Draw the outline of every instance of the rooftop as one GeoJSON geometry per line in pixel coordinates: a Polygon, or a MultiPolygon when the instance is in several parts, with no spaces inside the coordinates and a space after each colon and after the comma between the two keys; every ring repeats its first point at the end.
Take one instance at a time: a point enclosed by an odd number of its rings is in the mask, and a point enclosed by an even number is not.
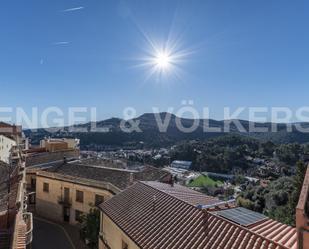
{"type": "Polygon", "coordinates": [[[192,164],[192,162],[190,161],[184,161],[176,160],[171,163],[175,164],[179,164],[187,166],[191,166],[192,164]]]}
{"type": "Polygon", "coordinates": [[[60,165],[53,166],[44,170],[44,171],[39,174],[44,174],[44,172],[55,173],[65,176],[70,176],[76,178],[80,178],[97,181],[109,183],[122,190],[130,186],[131,182],[130,183],[132,175],[135,182],[136,181],[144,180],[147,181],[155,181],[159,180],[167,175],[168,173],[164,171],[154,167],[150,166],[145,166],[139,170],[131,170],[112,168],[104,167],[100,166],[86,165],[76,162],[70,163],[63,163],[60,165]]]}
{"type": "Polygon", "coordinates": [[[201,205],[209,205],[222,202],[218,199],[219,198],[208,196],[207,196],[199,192],[192,190],[191,189],[178,184],[176,184],[172,185],[159,182],[148,181],[150,182],[143,182],[149,186],[159,190],[180,200],[188,203],[194,206],[201,205]]]}
{"type": "Polygon", "coordinates": [[[180,249],[203,248],[224,248],[228,249],[232,248],[249,249],[257,248],[278,249],[296,248],[296,229],[275,221],[268,218],[259,219],[256,223],[244,226],[238,224],[219,215],[217,211],[209,211],[197,208],[197,203],[206,205],[216,202],[215,198],[204,195],[177,185],[172,186],[163,183],[143,182],[139,182],[104,203],[100,206],[103,212],[127,234],[140,248],[155,249],[159,248],[180,249]]]}
{"type": "Polygon", "coordinates": [[[22,133],[22,129],[21,126],[11,125],[0,121],[0,134],[20,134],[22,133]]]}

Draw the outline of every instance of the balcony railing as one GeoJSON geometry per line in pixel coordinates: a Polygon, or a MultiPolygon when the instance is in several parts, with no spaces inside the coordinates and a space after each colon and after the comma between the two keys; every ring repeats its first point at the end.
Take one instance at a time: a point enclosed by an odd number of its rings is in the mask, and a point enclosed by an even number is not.
{"type": "Polygon", "coordinates": [[[27,226],[27,231],[25,235],[26,241],[26,245],[28,245],[32,243],[33,237],[33,217],[32,213],[24,213],[23,216],[23,218],[27,226]]]}
{"type": "Polygon", "coordinates": [[[72,205],[72,198],[68,198],[60,196],[59,198],[58,196],[58,203],[61,205],[67,206],[68,207],[72,205]]]}

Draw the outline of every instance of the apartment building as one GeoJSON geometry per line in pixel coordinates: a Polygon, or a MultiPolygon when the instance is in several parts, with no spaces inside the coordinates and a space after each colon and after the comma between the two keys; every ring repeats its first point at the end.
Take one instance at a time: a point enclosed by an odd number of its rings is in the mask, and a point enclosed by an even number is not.
{"type": "Polygon", "coordinates": [[[46,151],[51,152],[61,151],[66,150],[74,149],[75,150],[79,150],[80,141],[79,139],[67,138],[46,138],[40,141],[40,148],[46,148],[46,151]]]}
{"type": "Polygon", "coordinates": [[[139,182],[100,205],[101,213],[101,224],[99,242],[99,249],[152,249],[159,248],[180,249],[203,248],[215,249],[219,248],[264,249],[309,249],[309,241],[309,172],[308,168],[296,214],[297,224],[296,228],[275,221],[263,215],[241,207],[237,207],[233,202],[223,202],[215,198],[207,196],[176,184],[167,184],[155,182],[139,182]]]}
{"type": "Polygon", "coordinates": [[[25,185],[25,168],[24,163],[20,164],[13,168],[10,165],[0,162],[0,249],[23,249],[30,248],[32,241],[32,233],[33,227],[32,214],[27,211],[27,201],[25,185]]]}
{"type": "Polygon", "coordinates": [[[100,204],[109,199],[131,185],[137,180],[159,180],[167,175],[167,173],[150,166],[146,166],[139,170],[128,170],[104,167],[100,166],[84,165],[78,162],[66,163],[65,162],[60,165],[56,165],[36,172],[36,195],[35,206],[37,214],[52,220],[63,222],[67,222],[74,225],[79,222],[81,215],[89,212],[91,208],[100,204]]]}

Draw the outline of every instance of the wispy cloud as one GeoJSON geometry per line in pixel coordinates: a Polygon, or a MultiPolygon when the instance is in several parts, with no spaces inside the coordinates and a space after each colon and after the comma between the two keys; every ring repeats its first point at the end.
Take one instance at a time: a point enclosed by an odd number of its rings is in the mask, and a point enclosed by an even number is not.
{"type": "Polygon", "coordinates": [[[52,45],[67,45],[71,42],[65,41],[60,41],[56,42],[53,42],[52,45]]]}
{"type": "Polygon", "coordinates": [[[79,6],[79,7],[70,8],[62,10],[61,12],[70,12],[84,9],[84,7],[83,6],[79,6]]]}

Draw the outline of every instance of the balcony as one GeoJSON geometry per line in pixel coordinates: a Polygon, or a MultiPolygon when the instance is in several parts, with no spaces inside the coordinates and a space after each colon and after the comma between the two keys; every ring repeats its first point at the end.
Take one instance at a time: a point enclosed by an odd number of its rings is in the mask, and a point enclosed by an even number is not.
{"type": "Polygon", "coordinates": [[[24,213],[23,216],[23,218],[26,224],[27,228],[25,236],[26,240],[26,245],[30,245],[32,243],[33,237],[33,218],[32,213],[24,213]]]}
{"type": "Polygon", "coordinates": [[[72,203],[72,199],[70,198],[60,196],[59,198],[58,196],[58,204],[62,205],[66,207],[71,207],[72,203]]]}

